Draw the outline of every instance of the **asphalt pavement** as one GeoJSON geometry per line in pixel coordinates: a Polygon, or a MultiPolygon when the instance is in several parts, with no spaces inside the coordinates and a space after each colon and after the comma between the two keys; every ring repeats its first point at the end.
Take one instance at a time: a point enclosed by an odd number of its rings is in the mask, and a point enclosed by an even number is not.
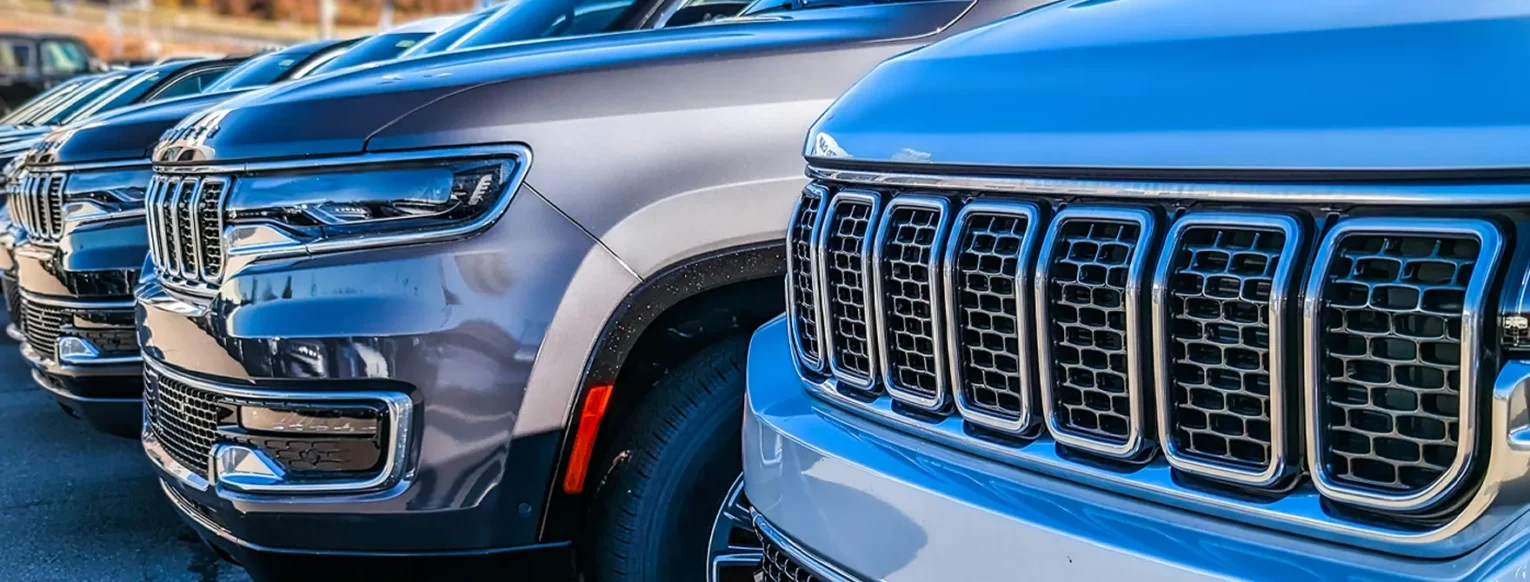
{"type": "Polygon", "coordinates": [[[0,581],[130,581],[134,580],[220,582],[249,580],[242,569],[219,560],[176,515],[160,490],[138,442],[96,433],[82,422],[69,418],[29,377],[26,365],[13,342],[0,335],[0,446],[0,523],[0,581]]]}

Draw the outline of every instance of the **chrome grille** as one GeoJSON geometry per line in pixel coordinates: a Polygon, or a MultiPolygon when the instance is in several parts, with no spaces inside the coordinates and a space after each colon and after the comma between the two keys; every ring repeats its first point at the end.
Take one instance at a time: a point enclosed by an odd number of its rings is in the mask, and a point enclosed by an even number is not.
{"type": "Polygon", "coordinates": [[[827,320],[826,339],[830,371],[850,386],[861,389],[875,388],[875,373],[872,362],[875,350],[870,311],[868,262],[874,221],[880,204],[879,198],[871,194],[841,192],[830,201],[820,241],[821,268],[819,275],[826,297],[825,315],[827,320]]]}
{"type": "Polygon", "coordinates": [[[204,478],[208,476],[212,450],[219,426],[229,421],[233,413],[230,408],[220,403],[218,396],[212,392],[193,387],[162,375],[146,371],[144,396],[145,416],[149,429],[170,456],[187,469],[204,478]]]}
{"type": "MultiPolygon", "coordinates": [[[[816,322],[831,333],[824,353],[837,357],[836,341],[860,329],[839,326],[846,313],[878,330],[906,285],[891,286],[875,274],[877,254],[894,234],[887,226],[913,219],[894,215],[905,198],[944,200],[955,214],[937,268],[944,274],[943,290],[935,296],[945,341],[915,355],[946,358],[945,377],[956,408],[913,411],[896,389],[883,392],[846,379],[842,370],[803,376],[815,394],[931,440],[1019,466],[1083,479],[1148,499],[1226,516],[1229,510],[1276,529],[1346,539],[1373,549],[1439,545],[1417,536],[1436,527],[1459,533],[1474,519],[1506,523],[1498,513],[1484,513],[1473,478],[1491,461],[1477,444],[1489,440],[1502,451],[1506,417],[1517,412],[1489,396],[1478,362],[1495,353],[1482,334],[1507,244],[1495,223],[1477,218],[1381,218],[1335,214],[1331,207],[1210,200],[1182,203],[1174,186],[1146,185],[1140,209],[1083,204],[1069,190],[933,195],[866,179],[853,182],[884,191],[852,190],[848,182],[819,182],[830,199],[816,233],[816,322]],[[1114,433],[1075,423],[1070,407],[1117,421],[1114,433]],[[1217,487],[1190,487],[1180,478],[1191,474],[1225,483],[1217,487]],[[1066,453],[1080,450],[1132,463],[1083,461],[1066,453]],[[979,427],[1010,433],[1019,439],[994,438],[979,427]],[[876,283],[867,311],[864,278],[876,283]],[[1475,433],[1486,421],[1492,421],[1493,434],[1475,433]],[[1256,496],[1230,494],[1228,484],[1256,496]],[[1086,397],[1109,404],[1090,409],[1086,397]]],[[[878,359],[868,373],[874,384],[886,385],[893,365],[878,359]]],[[[1512,361],[1501,371],[1508,379],[1530,371],[1530,365],[1512,361]]],[[[1436,208],[1390,210],[1439,216],[1436,208]]],[[[790,304],[791,317],[815,318],[790,304]]]]}
{"type": "Polygon", "coordinates": [[[1159,333],[1155,344],[1159,386],[1161,437],[1169,461],[1182,470],[1265,487],[1285,476],[1285,429],[1272,419],[1285,418],[1285,377],[1288,365],[1282,343],[1287,325],[1285,305],[1294,271],[1291,259],[1298,255],[1301,229],[1293,217],[1224,213],[1202,213],[1179,220],[1169,232],[1155,282],[1155,320],[1159,333]]]}
{"type": "Polygon", "coordinates": [[[64,326],[72,322],[72,317],[64,311],[58,308],[42,304],[22,298],[21,303],[23,318],[21,329],[30,348],[41,358],[48,361],[57,361],[57,342],[62,333],[64,326]]]}
{"type": "Polygon", "coordinates": [[[222,205],[230,183],[227,178],[212,176],[176,176],[156,175],[151,182],[146,198],[151,257],[162,278],[171,283],[196,288],[206,288],[221,283],[223,260],[222,237],[222,205]]]}
{"type": "Polygon", "coordinates": [[[938,409],[947,402],[945,351],[935,349],[944,341],[944,331],[937,316],[943,290],[939,280],[939,258],[947,230],[948,204],[943,198],[904,196],[888,204],[876,232],[873,271],[873,305],[878,315],[877,342],[884,385],[895,398],[928,409],[938,409]]]}
{"type": "Polygon", "coordinates": [[[27,233],[33,242],[48,244],[56,242],[62,234],[64,193],[66,174],[60,173],[38,173],[30,172],[25,174],[9,202],[14,219],[27,233]]]}
{"type": "Polygon", "coordinates": [[[1034,424],[1035,409],[1030,358],[1026,356],[1034,334],[1030,323],[1030,266],[1039,229],[1039,211],[1034,204],[973,202],[964,207],[955,220],[954,232],[946,259],[952,376],[956,391],[956,403],[966,418],[985,427],[1012,432],[1024,432],[1034,424]]]}
{"type": "Polygon", "coordinates": [[[1147,211],[1104,208],[1071,208],[1060,212],[1043,244],[1036,287],[1037,318],[1046,324],[1039,327],[1040,378],[1047,421],[1057,441],[1074,447],[1117,457],[1135,457],[1142,447],[1143,419],[1139,353],[1134,344],[1140,340],[1137,290],[1150,246],[1153,218],[1147,211]]]}
{"type": "Polygon", "coordinates": [[[816,273],[813,268],[816,243],[814,236],[827,194],[821,187],[809,186],[803,193],[794,210],[787,237],[788,283],[787,303],[793,306],[794,315],[791,322],[797,354],[801,363],[811,370],[821,370],[823,365],[822,332],[818,316],[819,311],[816,273]]]}
{"type": "Polygon", "coordinates": [[[1322,350],[1309,357],[1309,416],[1321,484],[1336,494],[1397,502],[1398,496],[1437,497],[1434,493],[1462,474],[1473,434],[1468,431],[1478,398],[1462,390],[1476,385],[1477,332],[1489,273],[1478,266],[1495,264],[1501,244],[1495,227],[1483,221],[1372,219],[1350,221],[1330,234],[1319,259],[1320,275],[1314,278],[1308,293],[1321,298],[1321,305],[1309,299],[1309,350],[1322,350]]]}

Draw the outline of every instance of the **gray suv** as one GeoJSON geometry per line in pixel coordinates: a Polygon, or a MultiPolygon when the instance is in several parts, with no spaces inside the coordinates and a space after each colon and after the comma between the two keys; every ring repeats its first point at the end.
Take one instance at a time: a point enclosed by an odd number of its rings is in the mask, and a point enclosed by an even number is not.
{"type": "Polygon", "coordinates": [[[761,554],[745,517],[732,512],[738,480],[744,361],[748,332],[783,311],[783,227],[804,181],[798,155],[803,132],[859,75],[890,56],[1031,7],[1033,0],[930,0],[903,2],[761,2],[743,16],[696,26],[545,41],[453,52],[318,78],[238,98],[188,119],[159,142],[145,198],[152,255],[137,288],[137,316],[147,375],[144,447],[159,469],[167,495],[207,541],[260,576],[282,577],[300,556],[365,557],[352,571],[404,572],[382,556],[439,557],[431,565],[467,569],[465,555],[500,559],[535,574],[605,580],[748,579],[761,554]]]}

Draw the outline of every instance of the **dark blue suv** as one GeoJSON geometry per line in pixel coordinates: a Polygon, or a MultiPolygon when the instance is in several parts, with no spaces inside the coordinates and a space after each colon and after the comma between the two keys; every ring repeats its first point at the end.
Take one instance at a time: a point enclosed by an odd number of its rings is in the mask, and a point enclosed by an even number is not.
{"type": "Polygon", "coordinates": [[[1053,5],[886,61],[843,96],[807,135],[808,185],[788,225],[788,314],[755,333],[748,362],[744,490],[765,540],[766,579],[1008,580],[1021,579],[1494,579],[1520,576],[1528,567],[1530,372],[1526,228],[1527,107],[1530,7],[1523,3],[1269,2],[1082,0],[1053,5]]]}

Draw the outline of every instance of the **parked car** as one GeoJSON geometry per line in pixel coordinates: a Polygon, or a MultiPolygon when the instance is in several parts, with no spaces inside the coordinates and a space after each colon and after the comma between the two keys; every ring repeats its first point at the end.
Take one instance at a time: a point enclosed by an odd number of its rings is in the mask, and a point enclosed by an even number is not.
{"type": "Polygon", "coordinates": [[[804,180],[798,155],[802,134],[833,98],[881,59],[1029,8],[1035,1],[774,4],[705,25],[494,46],[393,62],[247,94],[187,118],[154,147],[154,177],[146,192],[151,257],[137,286],[139,335],[146,365],[144,448],[160,470],[167,496],[206,540],[260,577],[279,578],[298,556],[365,557],[356,568],[407,569],[386,556],[454,556],[425,566],[474,568],[464,553],[488,555],[517,564],[524,577],[570,575],[576,547],[586,580],[694,580],[750,574],[759,558],[731,552],[729,524],[748,520],[719,510],[739,475],[743,350],[749,331],[781,312],[784,224],[804,180]]]}
{"type": "Polygon", "coordinates": [[[105,66],[82,40],[74,36],[44,33],[0,32],[0,113],[4,113],[61,82],[81,74],[104,71],[105,66]]]}
{"type": "Polygon", "coordinates": [[[0,280],[8,294],[13,321],[24,338],[20,351],[33,368],[33,379],[56,399],[66,413],[86,421],[94,429],[125,437],[137,437],[141,424],[141,362],[133,329],[131,290],[144,256],[143,192],[148,180],[146,152],[158,136],[181,118],[240,91],[306,74],[355,40],[313,42],[251,58],[223,72],[208,85],[198,81],[202,93],[126,107],[63,127],[35,141],[15,170],[20,179],[9,179],[8,209],[17,229],[0,236],[0,280]],[[66,139],[74,146],[65,152],[60,149],[66,139]]]}
{"type": "Polygon", "coordinates": [[[876,580],[1508,579],[1526,571],[1523,426],[1526,392],[1525,245],[1517,245],[1526,200],[1515,175],[1528,161],[1508,149],[1523,115],[1519,49],[1506,50],[1530,16],[1524,5],[1472,2],[1419,5],[1400,20],[1389,2],[1286,4],[1083,1],[1055,5],[886,61],[845,94],[808,133],[806,152],[812,181],[788,225],[789,311],[754,335],[747,371],[744,489],[765,540],[763,579],[876,580]],[[1456,49],[1450,59],[1416,59],[1446,46],[1456,49]]]}
{"type": "Polygon", "coordinates": [[[7,118],[0,122],[0,165],[9,160],[15,152],[31,146],[20,142],[38,139],[54,127],[82,120],[98,114],[136,104],[194,94],[206,89],[215,79],[243,60],[237,58],[205,61],[185,61],[149,67],[112,72],[82,78],[78,87],[53,95],[38,96],[42,103],[34,104],[29,102],[16,111],[15,119],[7,118]]]}

